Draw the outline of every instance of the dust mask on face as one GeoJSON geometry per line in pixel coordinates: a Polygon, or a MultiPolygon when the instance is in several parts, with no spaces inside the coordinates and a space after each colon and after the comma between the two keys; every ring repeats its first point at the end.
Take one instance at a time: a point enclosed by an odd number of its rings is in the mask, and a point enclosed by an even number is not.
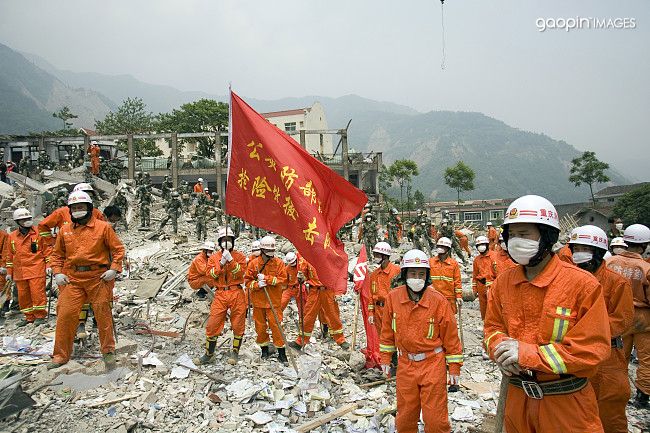
{"type": "Polygon", "coordinates": [[[439,255],[444,255],[446,253],[446,249],[441,247],[438,247],[436,250],[439,255]]]}
{"type": "Polygon", "coordinates": [[[258,256],[262,253],[261,252],[260,250],[255,250],[257,251],[253,251],[252,254],[254,256],[258,256]]]}
{"type": "Polygon", "coordinates": [[[230,241],[222,241],[221,244],[222,249],[229,250],[231,250],[233,247],[233,243],[230,241]]]}
{"type": "Polygon", "coordinates": [[[621,230],[623,229],[623,224],[621,223],[616,223],[615,225],[616,229],[620,231],[621,230]]]}
{"type": "Polygon", "coordinates": [[[477,249],[480,253],[484,253],[487,249],[487,246],[485,245],[479,245],[477,248],[477,249]]]}
{"type": "Polygon", "coordinates": [[[71,214],[72,218],[77,219],[81,219],[85,217],[87,213],[87,211],[73,211],[75,212],[71,212],[71,214]]]}
{"type": "Polygon", "coordinates": [[[574,252],[572,255],[572,260],[574,264],[580,264],[588,262],[592,260],[593,256],[594,255],[590,252],[574,252]]]}
{"type": "Polygon", "coordinates": [[[375,257],[374,259],[374,263],[379,265],[383,262],[383,258],[381,257],[375,257]]]}
{"type": "Polygon", "coordinates": [[[425,280],[417,278],[408,278],[406,281],[407,286],[413,291],[416,292],[420,292],[424,289],[425,280]]]}
{"type": "Polygon", "coordinates": [[[509,253],[513,260],[519,264],[524,265],[528,265],[529,261],[539,252],[539,240],[534,240],[515,237],[509,239],[507,247],[509,253]]]}
{"type": "Polygon", "coordinates": [[[31,228],[33,225],[33,220],[30,219],[28,220],[21,221],[20,225],[25,228],[31,228]]]}
{"type": "Polygon", "coordinates": [[[620,247],[616,247],[612,250],[615,255],[620,255],[622,252],[627,251],[624,248],[620,247]]]}

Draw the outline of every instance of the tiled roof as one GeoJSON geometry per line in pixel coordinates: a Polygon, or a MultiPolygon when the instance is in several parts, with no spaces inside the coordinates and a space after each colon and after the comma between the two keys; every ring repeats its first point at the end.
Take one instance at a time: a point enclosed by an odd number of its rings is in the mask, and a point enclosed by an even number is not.
{"type": "Polygon", "coordinates": [[[638,188],[646,185],[650,183],[650,182],[643,182],[639,183],[626,185],[620,185],[607,187],[600,190],[593,195],[597,198],[601,197],[605,197],[615,195],[621,195],[638,188]]]}
{"type": "Polygon", "coordinates": [[[261,113],[262,116],[266,118],[280,117],[294,115],[299,115],[304,114],[307,110],[308,112],[309,108],[299,108],[301,109],[296,109],[280,111],[261,113]]]}

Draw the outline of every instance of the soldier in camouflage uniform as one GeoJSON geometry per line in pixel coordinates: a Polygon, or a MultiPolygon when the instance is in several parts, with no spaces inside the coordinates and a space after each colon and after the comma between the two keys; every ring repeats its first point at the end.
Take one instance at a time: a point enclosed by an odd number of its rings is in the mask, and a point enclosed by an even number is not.
{"type": "Polygon", "coordinates": [[[337,237],[343,241],[347,240],[347,241],[351,242],[352,241],[354,220],[348,222],[341,228],[337,234],[337,237]]]}
{"type": "Polygon", "coordinates": [[[163,181],[161,186],[162,196],[163,200],[168,200],[170,196],[171,192],[173,188],[173,182],[170,180],[168,175],[166,175],[163,181]]]}
{"type": "Polygon", "coordinates": [[[441,223],[439,231],[442,237],[446,237],[452,240],[452,249],[465,265],[465,258],[461,249],[458,239],[455,234],[454,226],[448,219],[444,218],[441,223]]]}
{"type": "Polygon", "coordinates": [[[197,240],[202,241],[207,240],[207,227],[210,209],[210,205],[205,195],[198,195],[198,202],[195,208],[195,215],[197,240]]]}
{"type": "Polygon", "coordinates": [[[366,247],[368,258],[373,256],[372,250],[378,241],[378,232],[377,221],[372,213],[369,211],[364,214],[362,225],[362,237],[366,247]]]}
{"type": "Polygon", "coordinates": [[[47,154],[44,150],[40,150],[38,158],[37,161],[38,171],[44,170],[48,170],[52,168],[51,160],[47,154]]]}
{"type": "Polygon", "coordinates": [[[165,209],[167,214],[161,221],[160,228],[161,232],[162,230],[171,218],[173,229],[174,234],[178,233],[178,219],[181,215],[182,211],[182,203],[180,197],[177,191],[172,192],[169,200],[166,205],[165,209]]]}
{"type": "Polygon", "coordinates": [[[141,223],[141,227],[146,228],[150,227],[150,206],[152,202],[152,196],[149,190],[146,185],[139,185],[137,192],[137,198],[139,203],[140,209],[141,223]]]}
{"type": "Polygon", "coordinates": [[[182,202],[185,209],[188,209],[192,203],[192,192],[188,182],[186,180],[182,180],[180,185],[179,192],[180,193],[182,202]]]}
{"type": "Polygon", "coordinates": [[[123,224],[128,231],[127,220],[128,201],[123,189],[119,189],[117,192],[113,202],[113,205],[119,208],[122,213],[123,217],[119,220],[123,222],[123,224]]]}
{"type": "Polygon", "coordinates": [[[19,163],[18,167],[19,173],[25,176],[30,177],[32,169],[34,169],[32,167],[31,158],[29,154],[23,156],[19,163]]]}
{"type": "Polygon", "coordinates": [[[399,218],[397,209],[393,208],[390,211],[388,218],[387,227],[389,244],[394,248],[397,248],[399,245],[399,238],[398,233],[400,232],[402,224],[399,218]]]}
{"type": "Polygon", "coordinates": [[[215,192],[216,193],[212,193],[213,205],[215,213],[215,217],[217,220],[219,226],[223,226],[223,213],[222,204],[219,198],[219,195],[215,192]]]}

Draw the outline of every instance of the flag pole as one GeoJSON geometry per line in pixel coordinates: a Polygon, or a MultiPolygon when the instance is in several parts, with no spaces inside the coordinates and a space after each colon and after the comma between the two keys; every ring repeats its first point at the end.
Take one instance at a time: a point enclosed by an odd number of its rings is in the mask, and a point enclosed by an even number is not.
{"type": "Polygon", "coordinates": [[[358,320],[359,312],[360,296],[360,292],[357,292],[355,298],[355,309],[353,327],[352,343],[350,349],[352,353],[355,349],[358,330],[358,320]]]}

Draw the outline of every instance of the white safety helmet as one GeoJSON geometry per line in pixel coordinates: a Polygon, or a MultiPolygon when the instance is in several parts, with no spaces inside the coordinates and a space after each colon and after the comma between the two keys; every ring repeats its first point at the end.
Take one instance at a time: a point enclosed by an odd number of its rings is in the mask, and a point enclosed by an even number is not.
{"type": "Polygon", "coordinates": [[[379,253],[381,254],[390,256],[392,251],[392,249],[390,245],[386,242],[378,242],[374,247],[373,249],[373,253],[379,253]]]}
{"type": "Polygon", "coordinates": [[[203,178],[198,178],[198,182],[201,183],[203,182],[203,178]]]}
{"type": "Polygon", "coordinates": [[[640,224],[634,224],[627,227],[624,231],[624,242],[629,243],[642,244],[650,242],[650,228],[644,225],[640,224]]]}
{"type": "Polygon", "coordinates": [[[610,243],[611,248],[612,247],[616,247],[615,246],[627,248],[628,246],[622,237],[614,237],[610,243]]]}
{"type": "Polygon", "coordinates": [[[214,251],[216,250],[216,246],[214,242],[206,240],[203,245],[202,248],[204,250],[214,251]]]}
{"type": "Polygon", "coordinates": [[[429,260],[428,256],[422,250],[412,249],[405,253],[401,262],[400,267],[401,269],[410,268],[423,268],[430,269],[429,260]]]}
{"type": "Polygon", "coordinates": [[[440,237],[442,238],[439,238],[436,245],[439,246],[450,248],[452,247],[452,242],[449,238],[445,237],[440,237]]]}
{"type": "Polygon", "coordinates": [[[518,223],[532,223],[546,225],[560,230],[558,213],[552,203],[543,197],[535,195],[526,195],[514,200],[507,209],[503,225],[518,223]]]}
{"type": "Polygon", "coordinates": [[[73,188],[73,192],[79,191],[90,192],[94,192],[93,186],[88,183],[79,183],[73,188]]]}
{"type": "Polygon", "coordinates": [[[98,143],[98,142],[94,140],[90,142],[92,143],[90,144],[97,145],[98,143]]]}
{"type": "Polygon", "coordinates": [[[217,239],[218,240],[219,240],[225,237],[230,237],[235,238],[235,237],[234,233],[230,227],[221,227],[218,232],[217,239]]]}
{"type": "Polygon", "coordinates": [[[210,189],[206,187],[205,189],[204,187],[204,192],[208,192],[209,190],[210,189]]]}
{"type": "Polygon", "coordinates": [[[486,224],[486,226],[493,226],[492,222],[488,221],[486,224]]]}
{"type": "Polygon", "coordinates": [[[78,203],[87,203],[92,204],[92,200],[91,198],[86,192],[82,191],[74,191],[69,195],[68,200],[68,206],[78,203]]]}
{"type": "Polygon", "coordinates": [[[605,232],[597,226],[591,225],[578,226],[571,232],[569,244],[576,244],[596,247],[608,251],[608,240],[605,232]]]}
{"type": "Polygon", "coordinates": [[[261,241],[257,240],[252,242],[251,247],[253,252],[258,251],[261,249],[260,242],[261,241]]]}
{"type": "Polygon", "coordinates": [[[31,219],[32,215],[28,209],[24,208],[17,208],[13,213],[13,220],[16,221],[26,219],[31,219]]]}
{"type": "Polygon", "coordinates": [[[271,236],[267,235],[260,239],[260,248],[261,250],[265,250],[274,251],[276,247],[275,243],[275,239],[271,236]]]}
{"type": "Polygon", "coordinates": [[[483,244],[489,244],[489,239],[485,236],[478,236],[475,241],[475,243],[477,246],[483,244]]]}
{"type": "Polygon", "coordinates": [[[297,255],[292,251],[290,252],[288,252],[285,257],[285,260],[288,265],[292,265],[296,262],[297,258],[297,255]]]}

